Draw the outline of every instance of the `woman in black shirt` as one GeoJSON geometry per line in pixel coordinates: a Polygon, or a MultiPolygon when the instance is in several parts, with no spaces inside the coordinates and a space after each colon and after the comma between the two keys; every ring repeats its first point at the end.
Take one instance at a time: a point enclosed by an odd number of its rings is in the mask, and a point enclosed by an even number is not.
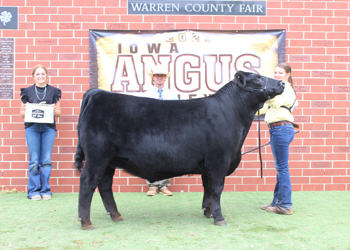
{"type": "Polygon", "coordinates": [[[29,152],[29,169],[28,192],[28,198],[34,200],[50,200],[52,195],[49,180],[52,167],[51,162],[51,157],[56,131],[55,117],[59,117],[61,113],[60,104],[61,90],[47,84],[47,69],[41,65],[36,65],[32,71],[32,75],[35,81],[35,84],[27,88],[21,88],[21,109],[20,114],[22,118],[25,118],[27,103],[40,103],[51,104],[54,111],[54,116],[52,119],[52,123],[41,123],[25,122],[25,131],[29,152]]]}

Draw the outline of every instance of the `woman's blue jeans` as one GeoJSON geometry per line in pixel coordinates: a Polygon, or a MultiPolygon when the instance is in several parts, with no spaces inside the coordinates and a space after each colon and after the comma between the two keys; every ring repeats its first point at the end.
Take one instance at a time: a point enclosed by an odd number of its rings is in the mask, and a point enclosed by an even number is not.
{"type": "Polygon", "coordinates": [[[277,181],[274,192],[274,199],[270,206],[277,206],[289,209],[292,207],[292,189],[290,177],[288,159],[289,161],[289,144],[293,141],[294,137],[294,129],[292,124],[287,124],[289,125],[284,125],[273,127],[269,130],[270,134],[270,142],[275,164],[275,167],[277,171],[277,181]]]}
{"type": "Polygon", "coordinates": [[[26,138],[28,146],[29,152],[29,169],[28,192],[28,198],[31,198],[35,195],[52,195],[51,190],[49,183],[50,175],[52,167],[51,162],[51,158],[52,150],[55,138],[56,131],[45,124],[36,123],[31,126],[25,129],[26,138]]]}

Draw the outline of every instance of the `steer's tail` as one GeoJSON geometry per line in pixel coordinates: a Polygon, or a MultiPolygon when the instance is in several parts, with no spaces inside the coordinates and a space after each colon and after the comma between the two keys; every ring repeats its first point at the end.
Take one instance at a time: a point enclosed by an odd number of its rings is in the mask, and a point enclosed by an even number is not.
{"type": "Polygon", "coordinates": [[[80,172],[81,172],[84,166],[83,161],[85,157],[84,152],[79,142],[78,143],[75,156],[75,162],[73,166],[80,172]]]}
{"type": "Polygon", "coordinates": [[[99,90],[97,89],[91,89],[84,94],[81,106],[77,129],[78,131],[78,144],[76,150],[75,158],[75,162],[73,165],[73,167],[77,169],[80,173],[81,172],[84,166],[83,162],[85,158],[85,156],[82,146],[81,148],[80,128],[82,125],[81,123],[83,122],[82,119],[85,109],[91,99],[92,96],[96,94],[99,90]]]}

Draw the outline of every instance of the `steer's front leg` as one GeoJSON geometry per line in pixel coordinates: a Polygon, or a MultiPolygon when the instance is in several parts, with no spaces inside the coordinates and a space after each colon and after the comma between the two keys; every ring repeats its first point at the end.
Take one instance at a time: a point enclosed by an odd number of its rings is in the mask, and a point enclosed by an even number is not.
{"type": "Polygon", "coordinates": [[[213,218],[214,216],[214,221],[215,225],[222,226],[226,226],[227,224],[223,216],[222,215],[220,201],[221,196],[224,186],[224,180],[225,176],[222,177],[214,174],[213,173],[210,177],[209,181],[209,185],[211,196],[211,211],[213,218]]]}

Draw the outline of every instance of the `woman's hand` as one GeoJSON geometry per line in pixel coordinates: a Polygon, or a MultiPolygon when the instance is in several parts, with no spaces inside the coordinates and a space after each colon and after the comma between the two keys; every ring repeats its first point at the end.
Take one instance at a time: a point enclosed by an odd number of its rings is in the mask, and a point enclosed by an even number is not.
{"type": "Polygon", "coordinates": [[[25,117],[26,103],[25,105],[22,101],[21,104],[20,115],[23,119],[25,117]]]}
{"type": "Polygon", "coordinates": [[[55,117],[59,117],[61,115],[60,102],[59,100],[56,104],[55,103],[53,107],[54,111],[54,115],[55,117]]]}

